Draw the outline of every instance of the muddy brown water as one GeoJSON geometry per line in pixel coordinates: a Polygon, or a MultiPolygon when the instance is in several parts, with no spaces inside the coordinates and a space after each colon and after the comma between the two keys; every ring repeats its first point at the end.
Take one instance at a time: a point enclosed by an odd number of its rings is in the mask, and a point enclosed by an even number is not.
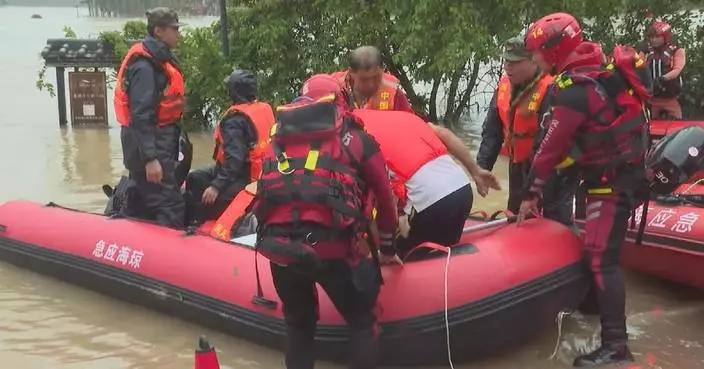
{"type": "MultiPolygon", "coordinates": [[[[193,353],[196,336],[206,333],[217,347],[223,368],[283,368],[281,353],[135,306],[0,262],[0,360],[2,368],[99,368],[103,369],[162,368],[186,369],[193,367],[193,353]]],[[[51,201],[88,211],[101,211],[106,201],[100,187],[104,183],[112,184],[123,172],[118,128],[58,128],[56,100],[35,89],[34,84],[40,63],[38,54],[49,37],[60,37],[63,25],[71,25],[79,36],[95,36],[99,31],[117,29],[124,20],[98,20],[76,15],[76,9],[0,7],[0,116],[0,202],[20,198],[43,202],[51,201]],[[43,20],[30,20],[33,13],[42,14],[43,20]]],[[[704,369],[704,293],[634,273],[627,273],[629,326],[634,353],[641,368],[704,369]]],[[[567,368],[576,354],[595,347],[598,340],[598,322],[591,318],[572,317],[565,320],[557,358],[550,360],[557,334],[556,326],[526,345],[487,361],[455,366],[459,368],[523,368],[538,369],[567,368]]],[[[210,163],[212,138],[208,133],[190,135],[196,148],[195,167],[210,163]]],[[[475,202],[475,208],[498,209],[505,203],[505,193],[498,192],[475,202]]],[[[501,161],[495,170],[506,187],[506,163],[501,161]]],[[[195,25],[208,23],[212,18],[196,18],[187,21],[195,25]]],[[[320,363],[318,368],[342,368],[336,364],[320,363]]],[[[475,150],[477,142],[469,139],[468,144],[475,150]]],[[[48,76],[54,78],[53,69],[48,76]]]]}

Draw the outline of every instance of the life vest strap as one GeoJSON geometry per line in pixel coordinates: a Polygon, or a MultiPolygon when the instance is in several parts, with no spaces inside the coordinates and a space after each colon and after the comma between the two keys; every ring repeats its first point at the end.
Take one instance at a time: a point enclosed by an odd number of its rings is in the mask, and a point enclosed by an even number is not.
{"type": "Polygon", "coordinates": [[[363,215],[361,210],[352,206],[346,201],[348,197],[354,195],[352,187],[344,184],[327,179],[316,177],[311,177],[303,175],[299,175],[300,179],[296,181],[289,176],[283,176],[280,178],[267,180],[261,179],[260,189],[265,189],[260,194],[264,204],[261,212],[265,214],[267,208],[280,206],[292,203],[305,203],[322,205],[331,209],[335,212],[346,216],[358,219],[362,219],[363,215]]]}
{"type": "Polygon", "coordinates": [[[292,170],[303,169],[310,171],[317,169],[322,169],[332,172],[336,172],[354,176],[357,180],[357,173],[351,167],[333,159],[332,157],[324,153],[321,155],[319,151],[311,149],[305,157],[299,157],[295,158],[285,157],[285,166],[276,160],[270,159],[263,161],[263,169],[262,176],[276,172],[280,170],[288,172],[292,170]]]}

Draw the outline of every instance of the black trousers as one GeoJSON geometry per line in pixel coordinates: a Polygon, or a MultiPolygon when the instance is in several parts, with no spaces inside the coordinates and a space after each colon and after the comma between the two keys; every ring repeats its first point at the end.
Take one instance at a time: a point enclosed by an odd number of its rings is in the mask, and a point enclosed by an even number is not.
{"type": "Polygon", "coordinates": [[[380,285],[375,264],[370,260],[365,258],[353,266],[345,260],[325,260],[317,270],[305,272],[294,265],[284,267],[271,262],[271,269],[274,285],[278,295],[282,302],[287,332],[285,356],[286,369],[312,369],[314,365],[314,336],[318,319],[318,299],[316,281],[324,289],[337,309],[347,322],[349,329],[350,350],[349,369],[374,369],[376,366],[378,326],[375,311],[380,285]]]}
{"type": "Polygon", "coordinates": [[[129,171],[129,177],[136,185],[137,196],[141,202],[141,209],[144,213],[143,218],[153,220],[162,225],[175,228],[180,228],[184,226],[185,216],[185,203],[179,188],[175,170],[175,159],[164,157],[158,158],[162,168],[163,175],[161,183],[152,183],[147,181],[146,176],[146,171],[129,171]]]}
{"type": "MultiPolygon", "coordinates": [[[[463,232],[464,224],[470,213],[473,202],[473,195],[471,185],[466,185],[418,213],[412,212],[409,216],[410,231],[408,238],[397,237],[396,244],[399,255],[403,257],[416,246],[423,242],[432,242],[446,246],[450,246],[458,242],[463,232]]],[[[420,256],[426,252],[419,251],[416,255],[420,256]]]]}
{"type": "Polygon", "coordinates": [[[186,180],[186,189],[188,196],[189,217],[191,221],[202,222],[209,220],[215,220],[224,212],[237,194],[245,185],[236,184],[219,194],[215,202],[211,205],[204,205],[201,201],[203,193],[211,184],[216,175],[216,166],[213,165],[194,170],[189,173],[186,180]]]}
{"type": "MultiPolygon", "coordinates": [[[[556,173],[550,177],[543,187],[543,199],[539,205],[542,206],[543,216],[561,223],[569,227],[574,226],[573,215],[573,207],[575,194],[579,185],[579,177],[577,172],[568,171],[563,173],[556,173]]],[[[519,211],[523,196],[523,192],[526,185],[527,178],[530,168],[530,161],[525,161],[521,163],[509,163],[509,191],[507,209],[516,215],[519,211]]]]}

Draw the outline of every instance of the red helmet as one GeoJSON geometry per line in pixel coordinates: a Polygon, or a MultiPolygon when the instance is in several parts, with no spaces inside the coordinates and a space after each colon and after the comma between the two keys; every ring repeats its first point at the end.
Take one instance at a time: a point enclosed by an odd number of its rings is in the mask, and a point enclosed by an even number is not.
{"type": "Polygon", "coordinates": [[[301,94],[316,99],[325,95],[334,94],[341,94],[342,90],[342,87],[336,79],[327,74],[317,74],[310,77],[303,85],[301,89],[301,94]]]}
{"type": "Polygon", "coordinates": [[[662,36],[666,45],[671,42],[673,36],[671,26],[669,23],[662,21],[657,21],[652,24],[649,28],[647,34],[648,37],[658,36],[662,36]]]}
{"type": "Polygon", "coordinates": [[[302,96],[306,96],[313,99],[318,99],[326,95],[335,94],[337,105],[344,111],[350,110],[350,107],[347,101],[347,95],[345,90],[337,79],[328,74],[321,74],[312,75],[303,85],[300,92],[302,96]]]}
{"type": "Polygon", "coordinates": [[[583,42],[582,30],[580,24],[572,15],[565,13],[554,13],[543,17],[530,25],[526,35],[526,48],[534,52],[542,54],[545,61],[556,69],[556,72],[560,72],[566,65],[566,60],[576,47],[583,42]]]}

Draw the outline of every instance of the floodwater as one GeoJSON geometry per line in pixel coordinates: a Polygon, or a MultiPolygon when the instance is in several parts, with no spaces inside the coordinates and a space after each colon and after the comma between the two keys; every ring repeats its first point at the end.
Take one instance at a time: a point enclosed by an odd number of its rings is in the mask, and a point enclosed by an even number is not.
{"type": "MultiPolygon", "coordinates": [[[[217,347],[224,368],[278,368],[283,366],[281,353],[165,316],[8,265],[0,263],[0,359],[3,368],[43,369],[48,368],[99,368],[103,369],[150,368],[188,369],[193,367],[193,352],[197,335],[206,333],[217,347]]],[[[30,8],[0,7],[0,103],[0,202],[20,198],[43,202],[51,201],[85,210],[101,211],[106,201],[99,186],[115,181],[122,173],[119,130],[113,128],[58,128],[57,100],[35,89],[35,80],[40,64],[39,54],[47,38],[61,37],[63,25],[71,25],[80,37],[96,36],[99,31],[117,29],[124,20],[97,20],[79,16],[74,8],[30,8]],[[43,20],[30,20],[33,13],[42,14],[43,20]]],[[[640,368],[664,368],[679,369],[704,368],[704,293],[635,274],[627,274],[629,324],[633,350],[640,368]]],[[[555,346],[557,330],[551,330],[529,344],[501,357],[456,368],[525,368],[538,369],[567,368],[576,354],[594,347],[599,323],[590,318],[573,317],[566,319],[556,359],[549,359],[555,346]]],[[[211,138],[209,134],[192,134],[196,150],[195,166],[208,163],[211,155],[211,138]]],[[[503,205],[505,193],[497,193],[476,202],[475,208],[497,209],[503,205]]],[[[192,25],[205,24],[210,18],[186,20],[192,25]]],[[[506,172],[506,164],[500,161],[495,171],[501,175],[506,172]]],[[[337,365],[322,363],[318,368],[342,368],[337,365]]],[[[475,150],[477,142],[469,140],[470,146],[475,150]]]]}

